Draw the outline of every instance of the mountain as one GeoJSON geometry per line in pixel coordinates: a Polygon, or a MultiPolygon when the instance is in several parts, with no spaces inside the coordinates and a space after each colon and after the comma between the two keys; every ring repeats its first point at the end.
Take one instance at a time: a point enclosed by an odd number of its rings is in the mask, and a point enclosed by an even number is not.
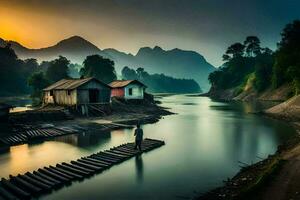
{"type": "Polygon", "coordinates": [[[87,56],[93,54],[97,54],[101,51],[99,48],[83,38],[78,36],[74,36],[67,39],[63,40],[52,46],[44,48],[36,49],[29,49],[14,41],[7,41],[9,42],[16,53],[21,59],[30,58],[35,58],[39,61],[50,60],[52,60],[56,58],[60,55],[62,55],[66,57],[72,61],[73,62],[78,63],[82,63],[82,62],[86,57],[87,56]]]}
{"type": "Polygon", "coordinates": [[[113,49],[105,49],[102,51],[111,56],[112,59],[115,60],[115,64],[118,68],[126,66],[133,68],[143,67],[150,73],[163,73],[171,76],[177,78],[190,78],[196,80],[204,91],[208,90],[210,86],[207,79],[209,74],[216,69],[206,61],[204,57],[196,52],[192,51],[187,51],[176,48],[171,50],[163,50],[160,46],[156,46],[153,48],[145,47],[141,48],[135,56],[131,54],[126,54],[113,49]]]}
{"type": "Polygon", "coordinates": [[[64,56],[71,60],[72,62],[81,64],[87,55],[98,54],[111,59],[114,60],[117,72],[120,73],[124,66],[128,66],[134,68],[142,67],[150,73],[161,73],[178,78],[184,78],[196,80],[204,91],[209,90],[209,84],[207,78],[210,72],[215,70],[214,66],[208,63],[202,55],[194,51],[187,51],[175,48],[171,50],[164,50],[158,46],[153,47],[155,48],[146,47],[140,48],[136,55],[128,54],[111,48],[102,50],[90,42],[79,36],[74,36],[67,39],[63,40],[52,46],[38,49],[29,49],[16,42],[12,41],[5,41],[0,38],[0,46],[3,46],[6,42],[10,42],[13,48],[21,59],[30,58],[35,58],[39,61],[56,59],[60,55],[64,56]]]}

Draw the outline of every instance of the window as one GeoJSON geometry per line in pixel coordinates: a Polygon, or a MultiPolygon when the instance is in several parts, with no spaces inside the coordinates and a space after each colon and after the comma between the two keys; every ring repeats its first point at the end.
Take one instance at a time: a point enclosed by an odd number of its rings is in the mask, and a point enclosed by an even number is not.
{"type": "Polygon", "coordinates": [[[67,90],[67,95],[71,95],[71,91],[69,90],[67,90]]]}
{"type": "Polygon", "coordinates": [[[50,90],[50,96],[53,96],[53,90],[50,90]]]}
{"type": "Polygon", "coordinates": [[[130,97],[132,95],[133,91],[133,89],[131,88],[129,88],[129,92],[128,90],[130,97]]]}

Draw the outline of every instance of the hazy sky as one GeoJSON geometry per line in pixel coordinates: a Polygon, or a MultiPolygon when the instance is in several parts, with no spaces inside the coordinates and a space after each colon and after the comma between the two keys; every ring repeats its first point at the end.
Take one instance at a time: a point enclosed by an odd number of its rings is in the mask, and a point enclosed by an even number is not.
{"type": "Polygon", "coordinates": [[[60,40],[75,35],[80,35],[95,44],[101,49],[110,47],[135,54],[140,47],[157,45],[166,49],[179,48],[198,51],[211,63],[218,66],[222,63],[221,57],[227,46],[237,41],[243,41],[247,35],[256,35],[260,37],[264,45],[275,48],[277,42],[280,38],[280,32],[286,23],[300,18],[300,0],[147,0],[44,0],[0,0],[0,37],[9,40],[16,40],[27,47],[38,48],[55,44],[60,40]]]}

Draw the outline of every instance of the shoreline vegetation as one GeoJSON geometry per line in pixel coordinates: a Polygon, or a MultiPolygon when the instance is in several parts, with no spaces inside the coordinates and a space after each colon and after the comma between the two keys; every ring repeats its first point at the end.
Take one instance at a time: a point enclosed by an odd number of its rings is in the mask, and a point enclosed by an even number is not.
{"type": "Polygon", "coordinates": [[[208,93],[199,95],[221,100],[226,101],[276,101],[281,103],[275,106],[257,113],[263,115],[279,120],[284,121],[295,128],[297,134],[285,143],[279,146],[276,153],[261,161],[252,165],[243,162],[241,169],[233,178],[224,181],[224,186],[214,189],[196,198],[205,200],[216,199],[259,199],[266,200],[270,199],[275,200],[296,199],[300,199],[300,194],[298,190],[300,186],[299,180],[300,176],[299,170],[300,166],[300,79],[299,50],[300,40],[299,36],[300,26],[300,21],[296,20],[287,24],[281,33],[281,40],[278,44],[278,48],[274,52],[267,48],[261,48],[259,39],[255,36],[248,36],[243,43],[237,42],[228,47],[223,57],[224,62],[223,66],[209,75],[209,80],[212,86],[208,93]]]}

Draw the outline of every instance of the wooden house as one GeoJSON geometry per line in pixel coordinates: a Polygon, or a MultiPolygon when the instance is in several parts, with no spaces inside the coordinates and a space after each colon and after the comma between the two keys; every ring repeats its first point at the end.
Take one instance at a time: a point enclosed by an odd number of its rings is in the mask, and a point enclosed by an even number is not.
{"type": "Polygon", "coordinates": [[[144,99],[144,94],[146,87],[144,84],[137,80],[118,80],[114,81],[109,84],[111,87],[112,88],[111,93],[111,97],[115,97],[122,98],[127,100],[134,99],[144,99]]]}
{"type": "Polygon", "coordinates": [[[95,105],[102,105],[110,103],[111,87],[95,78],[85,78],[81,79],[63,79],[49,86],[43,90],[43,104],[52,104],[66,106],[76,106],[76,108],[80,108],[81,114],[87,114],[88,110],[92,107],[96,109],[95,105]]]}

